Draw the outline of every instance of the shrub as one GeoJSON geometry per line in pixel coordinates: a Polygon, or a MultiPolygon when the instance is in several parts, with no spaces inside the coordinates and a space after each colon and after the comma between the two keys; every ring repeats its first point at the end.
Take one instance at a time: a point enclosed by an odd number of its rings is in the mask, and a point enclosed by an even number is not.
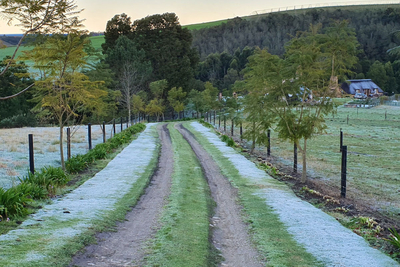
{"type": "MultiPolygon", "coordinates": [[[[21,179],[19,177],[21,184],[30,184],[39,186],[47,190],[47,192],[53,195],[55,194],[57,188],[60,188],[65,186],[69,180],[68,176],[65,173],[61,168],[51,167],[44,167],[38,172],[34,174],[30,173],[26,176],[21,179]]],[[[35,196],[41,196],[42,192],[38,189],[34,187],[30,188],[34,191],[35,196]]]]}
{"type": "Polygon", "coordinates": [[[46,189],[39,185],[31,183],[27,183],[25,182],[17,185],[18,189],[19,190],[25,195],[30,198],[35,199],[45,199],[47,198],[49,193],[48,192],[46,189]]]}
{"type": "Polygon", "coordinates": [[[6,118],[0,121],[0,128],[15,128],[27,126],[33,127],[36,126],[37,122],[33,114],[20,114],[7,118],[6,118]]]}
{"type": "Polygon", "coordinates": [[[390,235],[390,239],[385,239],[388,241],[395,247],[398,249],[400,249],[400,235],[394,228],[392,229],[387,229],[389,230],[391,234],[390,235]]]}
{"type": "Polygon", "coordinates": [[[27,214],[26,203],[30,201],[31,201],[27,196],[22,193],[18,187],[13,187],[5,191],[3,188],[0,188],[0,203],[2,203],[2,209],[0,210],[0,214],[3,218],[7,218],[11,216],[17,215],[18,216],[22,216],[27,214]]]}
{"type": "Polygon", "coordinates": [[[82,155],[78,154],[78,155],[72,157],[67,161],[66,161],[65,165],[67,172],[72,174],[77,173],[83,170],[88,167],[88,164],[86,160],[82,155]]]}

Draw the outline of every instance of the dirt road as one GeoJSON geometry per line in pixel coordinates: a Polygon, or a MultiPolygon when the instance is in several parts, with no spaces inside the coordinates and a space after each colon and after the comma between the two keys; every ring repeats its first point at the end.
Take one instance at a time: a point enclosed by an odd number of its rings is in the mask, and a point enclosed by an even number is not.
{"type": "Polygon", "coordinates": [[[213,237],[213,243],[216,248],[221,251],[222,256],[224,257],[223,266],[245,266],[249,267],[256,266],[263,266],[256,250],[251,243],[247,227],[243,222],[241,218],[241,207],[236,203],[237,197],[237,191],[232,187],[227,178],[222,175],[219,168],[208,153],[202,147],[188,130],[180,124],[177,127],[179,131],[191,146],[196,155],[199,160],[211,190],[212,197],[216,203],[215,214],[211,220],[214,228],[213,237]]]}
{"type": "Polygon", "coordinates": [[[159,125],[158,130],[162,146],[158,169],[152,179],[150,184],[145,193],[135,207],[127,214],[125,222],[119,223],[115,232],[98,233],[97,238],[97,244],[88,246],[85,252],[74,257],[71,266],[141,266],[143,263],[143,259],[146,254],[145,244],[156,232],[158,219],[170,191],[171,177],[173,169],[173,154],[169,132],[166,125],[159,125]]]}

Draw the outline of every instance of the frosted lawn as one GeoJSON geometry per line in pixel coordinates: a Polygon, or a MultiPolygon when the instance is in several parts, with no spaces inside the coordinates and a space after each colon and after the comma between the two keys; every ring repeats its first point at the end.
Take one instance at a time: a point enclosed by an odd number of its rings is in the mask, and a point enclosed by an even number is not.
{"type": "MultiPolygon", "coordinates": [[[[33,134],[34,144],[35,170],[47,166],[52,166],[57,167],[61,166],[60,162],[59,141],[59,127],[27,127],[25,128],[0,129],[0,187],[8,188],[18,182],[18,178],[27,174],[29,167],[29,157],[28,134],[33,134]]],[[[84,154],[88,152],[88,126],[78,126],[71,129],[72,133],[71,142],[71,155],[84,154]]],[[[99,125],[92,125],[92,143],[93,147],[97,144],[103,142],[102,131],[99,125]]],[[[107,139],[111,137],[112,133],[112,125],[106,125],[106,133],[107,139]]],[[[66,139],[66,127],[64,130],[64,157],[67,158],[66,139]]],[[[121,131],[120,125],[116,125],[116,133],[121,131]]],[[[122,129],[126,129],[126,124],[124,124],[122,129]]]]}

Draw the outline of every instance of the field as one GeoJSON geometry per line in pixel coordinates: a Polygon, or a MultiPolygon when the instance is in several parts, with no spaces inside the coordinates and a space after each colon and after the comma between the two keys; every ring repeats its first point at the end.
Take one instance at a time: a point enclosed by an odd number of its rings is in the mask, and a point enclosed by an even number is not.
{"type": "MultiPolygon", "coordinates": [[[[355,201],[361,206],[373,212],[377,211],[391,217],[400,215],[400,168],[399,164],[400,156],[398,152],[400,148],[400,107],[386,106],[382,105],[371,109],[338,107],[336,115],[326,118],[328,128],[325,133],[317,136],[307,142],[307,169],[309,177],[329,194],[340,197],[341,164],[340,141],[340,129],[343,130],[344,138],[343,145],[347,145],[348,152],[347,167],[347,198],[355,201]],[[349,120],[347,125],[347,116],[349,120]]],[[[293,164],[293,144],[278,139],[276,132],[271,131],[271,154],[275,159],[276,163],[285,169],[291,171],[293,164]]],[[[299,174],[301,172],[301,155],[298,151],[299,174]]],[[[266,148],[260,148],[260,152],[266,153],[266,148]]],[[[235,134],[239,136],[239,132],[235,130],[235,134]]]]}
{"type": "MultiPolygon", "coordinates": [[[[35,164],[35,169],[39,169],[46,166],[60,166],[59,139],[59,127],[37,127],[35,128],[26,128],[0,129],[0,187],[8,188],[18,181],[18,177],[26,175],[29,169],[29,157],[28,134],[33,134],[34,142],[35,164]]],[[[87,130],[87,126],[80,126],[71,131],[74,132],[71,138],[71,155],[87,153],[88,149],[87,130]]],[[[99,125],[92,125],[92,143],[93,147],[97,144],[102,142],[102,132],[99,125]]],[[[106,132],[107,138],[111,137],[111,125],[106,125],[106,132]]],[[[67,155],[66,146],[66,134],[64,134],[64,150],[65,160],[67,155]]],[[[116,127],[118,133],[120,130],[120,126],[116,127]]]]}

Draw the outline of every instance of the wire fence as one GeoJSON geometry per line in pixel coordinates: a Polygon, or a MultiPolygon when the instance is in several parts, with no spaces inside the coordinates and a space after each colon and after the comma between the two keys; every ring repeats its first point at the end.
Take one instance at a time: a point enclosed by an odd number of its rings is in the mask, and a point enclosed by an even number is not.
{"type": "Polygon", "coordinates": [[[371,5],[375,5],[374,6],[378,5],[385,6],[398,5],[399,3],[400,2],[390,1],[351,1],[349,2],[335,2],[317,3],[311,4],[295,5],[283,7],[272,8],[270,9],[258,10],[251,13],[250,16],[264,15],[264,14],[280,12],[285,11],[289,11],[304,10],[316,8],[339,7],[345,7],[371,5]]]}
{"type": "MultiPolygon", "coordinates": [[[[340,108],[334,116],[326,118],[327,126],[326,132],[307,141],[307,172],[309,179],[324,193],[339,198],[341,194],[341,163],[342,155],[340,151],[340,130],[343,130],[343,145],[347,145],[347,175],[346,199],[353,200],[358,206],[371,212],[376,212],[392,218],[398,218],[400,214],[400,155],[397,151],[400,151],[400,108],[388,106],[379,106],[371,109],[340,108]]],[[[271,158],[267,157],[267,147],[257,147],[257,153],[286,171],[293,172],[294,152],[294,145],[278,138],[278,133],[271,129],[271,158]]],[[[218,130],[227,135],[232,136],[232,121],[227,118],[224,124],[223,113],[219,116],[217,112],[215,121],[213,115],[207,120],[218,130]]],[[[240,141],[240,125],[234,125],[233,136],[240,141]]],[[[302,171],[302,155],[298,150],[298,164],[297,171],[299,175],[302,171]]],[[[247,147],[251,146],[249,141],[244,139],[243,144],[247,147]]],[[[247,124],[243,122],[243,133],[247,124]]]]}
{"type": "MultiPolygon", "coordinates": [[[[24,128],[0,129],[0,187],[9,188],[19,182],[17,178],[28,174],[29,168],[29,142],[28,137],[31,133],[33,137],[33,148],[35,169],[39,169],[48,166],[52,166],[57,167],[61,166],[60,145],[60,127],[26,127],[24,128]]],[[[113,135],[120,132],[133,124],[138,123],[140,119],[136,118],[129,122],[127,117],[122,117],[98,124],[78,125],[63,128],[63,150],[64,160],[68,159],[67,129],[70,128],[71,136],[70,155],[86,154],[91,146],[93,148],[98,144],[110,139],[113,135]]]]}

